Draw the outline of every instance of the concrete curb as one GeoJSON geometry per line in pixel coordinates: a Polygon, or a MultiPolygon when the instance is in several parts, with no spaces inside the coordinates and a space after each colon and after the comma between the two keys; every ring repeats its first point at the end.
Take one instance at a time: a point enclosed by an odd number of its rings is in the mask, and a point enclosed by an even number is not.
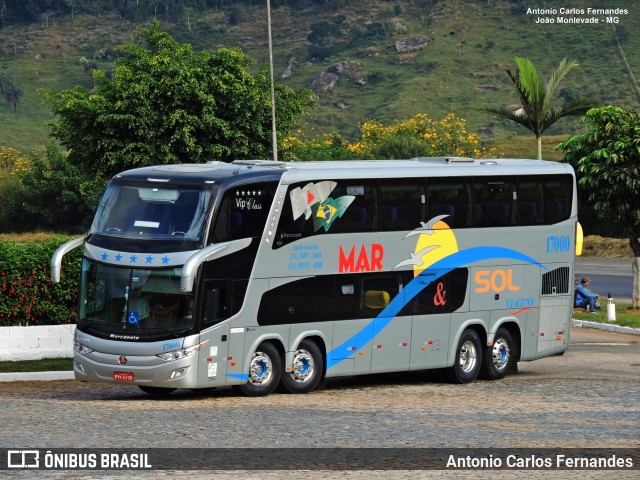
{"type": "Polygon", "coordinates": [[[640,335],[640,329],[636,329],[634,328],[609,324],[572,319],[572,326],[590,328],[606,331],[625,334],[640,335]]]}
{"type": "Polygon", "coordinates": [[[50,372],[26,372],[4,373],[0,373],[0,382],[32,381],[42,381],[65,380],[74,379],[74,371],[52,371],[50,372]]]}

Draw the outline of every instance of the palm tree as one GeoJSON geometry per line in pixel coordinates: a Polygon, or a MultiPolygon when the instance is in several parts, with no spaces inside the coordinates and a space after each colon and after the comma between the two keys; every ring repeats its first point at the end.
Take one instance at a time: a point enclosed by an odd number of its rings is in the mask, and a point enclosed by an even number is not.
{"type": "Polygon", "coordinates": [[[567,116],[581,116],[597,104],[591,100],[586,98],[567,101],[559,108],[552,108],[551,99],[560,82],[569,71],[579,65],[574,61],[570,61],[564,58],[545,85],[542,79],[532,62],[528,58],[514,57],[518,68],[515,72],[508,67],[503,68],[509,77],[520,100],[522,107],[514,111],[505,107],[487,107],[481,108],[482,111],[494,114],[513,121],[531,130],[536,135],[538,159],[542,159],[541,140],[543,132],[560,119],[567,116]]]}

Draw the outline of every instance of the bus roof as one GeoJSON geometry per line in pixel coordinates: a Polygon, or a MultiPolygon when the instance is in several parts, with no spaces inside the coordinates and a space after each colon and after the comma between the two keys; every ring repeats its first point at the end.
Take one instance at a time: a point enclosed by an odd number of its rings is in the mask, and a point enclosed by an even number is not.
{"type": "Polygon", "coordinates": [[[358,160],[283,162],[268,160],[239,160],[231,163],[219,162],[210,162],[203,164],[179,164],[144,167],[122,172],[114,177],[133,181],[154,182],[162,183],[173,181],[180,183],[201,183],[232,184],[243,183],[249,180],[277,180],[284,176],[287,183],[306,180],[336,178],[381,178],[442,177],[470,175],[474,176],[550,174],[572,173],[572,168],[567,164],[551,161],[507,158],[475,159],[459,157],[423,157],[403,160],[358,160]]]}
{"type": "Polygon", "coordinates": [[[536,160],[495,158],[491,159],[476,159],[457,157],[423,157],[404,160],[365,160],[343,161],[318,161],[287,163],[287,183],[302,180],[316,178],[326,178],[329,171],[331,178],[392,178],[466,176],[516,175],[531,174],[556,174],[572,172],[572,168],[567,164],[557,162],[536,160]]]}

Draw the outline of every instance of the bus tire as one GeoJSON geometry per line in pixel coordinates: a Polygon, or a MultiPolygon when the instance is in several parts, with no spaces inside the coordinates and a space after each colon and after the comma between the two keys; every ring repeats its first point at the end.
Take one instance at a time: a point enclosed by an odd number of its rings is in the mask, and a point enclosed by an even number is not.
{"type": "Polygon", "coordinates": [[[138,385],[139,389],[146,393],[150,395],[157,396],[165,396],[170,394],[176,390],[175,388],[157,387],[138,385]]]}
{"type": "Polygon", "coordinates": [[[310,340],[303,340],[299,345],[294,354],[292,368],[292,372],[283,371],[282,378],[282,383],[286,391],[290,393],[308,393],[315,389],[322,378],[324,366],[322,353],[316,343],[310,340]]]}
{"type": "Polygon", "coordinates": [[[467,329],[462,333],[457,346],[454,364],[445,371],[449,382],[463,384],[473,382],[479,374],[482,362],[482,348],[480,339],[477,333],[471,329],[467,329]]]}
{"type": "Polygon", "coordinates": [[[264,342],[258,346],[250,361],[247,383],[238,386],[239,390],[245,395],[251,397],[264,396],[272,393],[279,383],[281,377],[282,363],[281,356],[275,347],[269,342],[264,342]]]}
{"type": "Polygon", "coordinates": [[[490,380],[495,380],[504,378],[512,369],[513,364],[515,360],[515,353],[514,344],[512,336],[508,330],[503,328],[499,328],[495,335],[494,340],[492,345],[487,347],[484,353],[482,367],[480,374],[482,378],[490,380]]]}

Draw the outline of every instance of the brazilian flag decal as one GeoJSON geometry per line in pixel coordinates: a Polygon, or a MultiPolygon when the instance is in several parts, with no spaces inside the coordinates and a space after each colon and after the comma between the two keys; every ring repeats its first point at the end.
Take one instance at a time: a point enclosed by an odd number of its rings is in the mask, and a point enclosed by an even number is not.
{"type": "Polygon", "coordinates": [[[323,202],[311,206],[314,226],[314,231],[324,228],[325,232],[329,230],[334,220],[342,216],[346,210],[356,197],[348,195],[334,199],[330,197],[323,202]]]}

